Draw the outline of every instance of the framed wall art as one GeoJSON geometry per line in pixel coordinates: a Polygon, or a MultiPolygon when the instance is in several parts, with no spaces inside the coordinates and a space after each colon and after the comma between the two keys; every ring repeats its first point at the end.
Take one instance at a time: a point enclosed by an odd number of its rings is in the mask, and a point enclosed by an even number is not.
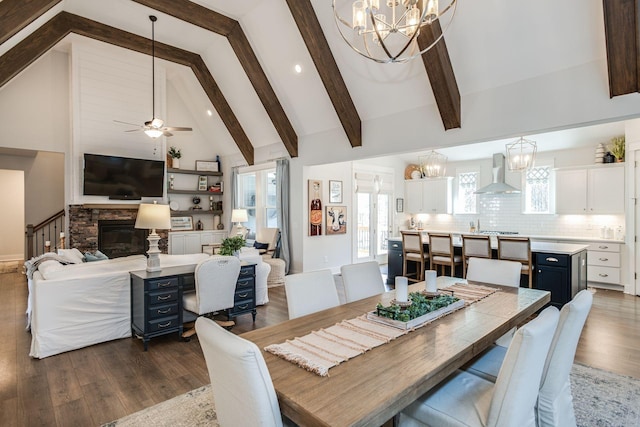
{"type": "Polygon", "coordinates": [[[208,184],[207,177],[205,176],[199,176],[198,185],[198,191],[207,191],[208,189],[208,184]]]}
{"type": "Polygon", "coordinates": [[[196,171],[198,171],[219,172],[219,163],[216,161],[210,161],[196,160],[195,164],[196,166],[196,171]]]}
{"type": "Polygon", "coordinates": [[[341,234],[346,234],[347,230],[347,206],[327,206],[326,209],[326,235],[341,234]]]}
{"type": "Polygon", "coordinates": [[[193,231],[193,220],[191,216],[176,216],[171,218],[171,231],[193,231]]]}
{"type": "Polygon", "coordinates": [[[330,180],[329,183],[329,203],[343,203],[342,190],[342,181],[330,180]]]}
{"type": "Polygon", "coordinates": [[[322,199],[322,181],[309,179],[308,181],[309,215],[309,236],[318,236],[322,235],[322,199]]]}

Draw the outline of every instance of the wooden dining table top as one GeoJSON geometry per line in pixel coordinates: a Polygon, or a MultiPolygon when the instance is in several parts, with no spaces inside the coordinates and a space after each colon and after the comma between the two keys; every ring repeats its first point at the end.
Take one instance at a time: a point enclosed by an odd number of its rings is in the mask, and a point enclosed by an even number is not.
{"type": "MultiPolygon", "coordinates": [[[[394,291],[342,305],[268,327],[244,333],[242,337],[255,343],[261,350],[269,370],[277,395],[282,413],[300,426],[380,426],[416,399],[481,352],[498,338],[525,320],[551,300],[549,292],[535,289],[507,287],[483,284],[500,290],[477,302],[445,316],[396,339],[330,369],[328,377],[322,377],[263,350],[269,344],[277,344],[364,314],[375,309],[377,303],[382,301],[385,306],[394,296],[394,291]]],[[[458,278],[438,277],[438,288],[465,281],[458,278]]],[[[408,286],[411,293],[425,288],[424,281],[408,286]]]]}

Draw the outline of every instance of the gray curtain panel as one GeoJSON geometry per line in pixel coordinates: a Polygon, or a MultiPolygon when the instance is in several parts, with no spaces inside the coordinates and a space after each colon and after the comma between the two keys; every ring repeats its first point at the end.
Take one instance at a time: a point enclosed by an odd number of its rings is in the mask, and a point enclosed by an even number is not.
{"type": "Polygon", "coordinates": [[[277,218],[281,234],[281,243],[280,258],[285,261],[285,274],[288,274],[290,265],[290,257],[289,204],[289,194],[290,189],[289,180],[289,159],[279,159],[276,163],[276,181],[277,179],[276,192],[277,218]]]}

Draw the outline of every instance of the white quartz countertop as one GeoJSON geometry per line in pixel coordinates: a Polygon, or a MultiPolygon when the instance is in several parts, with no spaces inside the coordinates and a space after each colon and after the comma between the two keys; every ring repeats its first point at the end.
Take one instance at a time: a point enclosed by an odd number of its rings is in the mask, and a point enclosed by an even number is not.
{"type": "MultiPolygon", "coordinates": [[[[535,235],[517,234],[513,237],[529,237],[532,242],[539,241],[571,242],[593,242],[597,243],[602,242],[625,244],[625,240],[615,239],[607,239],[589,236],[560,236],[556,235],[552,236],[548,235],[535,235]]],[[[474,233],[446,230],[421,230],[426,237],[429,231],[436,233],[450,233],[455,236],[460,236],[463,234],[483,234],[481,233],[474,233]]],[[[397,236],[389,238],[390,241],[400,241],[402,240],[401,236],[397,236]]],[[[490,234],[492,236],[496,235],[490,234]]]]}

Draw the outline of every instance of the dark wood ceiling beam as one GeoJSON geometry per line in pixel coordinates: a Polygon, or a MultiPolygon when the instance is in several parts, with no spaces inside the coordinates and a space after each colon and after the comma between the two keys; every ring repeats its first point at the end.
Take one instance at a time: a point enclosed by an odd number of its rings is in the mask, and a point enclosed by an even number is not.
{"type": "Polygon", "coordinates": [[[0,45],[6,41],[54,6],[62,1],[60,0],[4,0],[0,2],[0,45]]]}
{"type": "Polygon", "coordinates": [[[640,91],[640,57],[638,41],[639,34],[638,21],[639,6],[637,0],[603,0],[604,21],[610,96],[611,97],[628,94],[640,91]]]}
{"type": "MultiPolygon", "coordinates": [[[[151,55],[151,40],[95,21],[65,12],[61,12],[13,48],[0,57],[0,88],[4,85],[71,32],[142,53],[151,55]]],[[[220,117],[249,165],[253,165],[254,159],[253,147],[237,119],[206,66],[199,55],[168,45],[156,42],[156,57],[187,66],[192,69],[220,117]]]]}
{"type": "Polygon", "coordinates": [[[336,63],[313,8],[310,0],[287,0],[288,6],[310,54],[340,121],[352,147],[362,146],[361,120],[336,63]]]}
{"type": "MultiPolygon", "coordinates": [[[[444,38],[441,38],[433,47],[421,55],[429,80],[441,117],[445,130],[461,127],[461,103],[459,90],[444,38]]],[[[421,50],[429,46],[442,34],[442,30],[439,21],[435,21],[432,25],[427,25],[421,28],[418,38],[418,43],[421,50]]]]}
{"type": "Polygon", "coordinates": [[[186,22],[227,37],[232,48],[278,133],[290,156],[298,157],[298,137],[275,93],[250,44],[238,21],[232,19],[187,0],[133,0],[133,1],[172,16],[186,22]]]}

